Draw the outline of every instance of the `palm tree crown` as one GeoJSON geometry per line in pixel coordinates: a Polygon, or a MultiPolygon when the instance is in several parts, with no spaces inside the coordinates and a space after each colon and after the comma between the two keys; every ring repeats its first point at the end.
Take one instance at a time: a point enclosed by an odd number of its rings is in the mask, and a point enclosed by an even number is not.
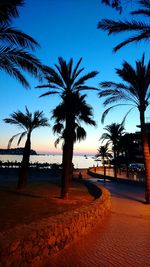
{"type": "Polygon", "coordinates": [[[66,130],[65,127],[66,115],[69,111],[71,117],[73,118],[73,142],[84,140],[86,137],[86,132],[82,126],[81,127],[81,122],[83,122],[86,124],[96,126],[95,122],[92,118],[93,114],[92,113],[92,107],[91,107],[86,103],[85,99],[86,95],[80,95],[79,92],[74,92],[70,94],[69,101],[66,100],[67,96],[63,96],[63,100],[52,112],[52,119],[55,119],[55,123],[53,127],[53,131],[59,135],[59,138],[56,140],[55,145],[57,145],[61,139],[65,140],[65,134],[66,130]]]}
{"type": "Polygon", "coordinates": [[[74,68],[73,67],[73,59],[71,58],[68,63],[61,57],[60,58],[59,56],[58,61],[59,64],[55,64],[55,68],[47,67],[46,71],[47,71],[45,78],[47,82],[47,84],[37,86],[37,88],[49,88],[49,91],[41,95],[41,96],[45,96],[53,94],[57,94],[61,95],[66,94],[72,92],[84,90],[97,90],[97,88],[90,86],[85,85],[85,82],[90,79],[95,77],[98,73],[97,71],[93,71],[80,77],[78,76],[83,72],[84,68],[79,68],[82,58],[78,61],[74,68]]]}
{"type": "Polygon", "coordinates": [[[117,178],[117,163],[119,155],[120,149],[120,142],[122,137],[125,132],[123,131],[125,130],[122,122],[121,124],[115,123],[111,123],[113,124],[108,125],[104,128],[106,131],[106,133],[103,133],[101,137],[101,140],[106,142],[107,145],[111,144],[114,156],[114,177],[117,178]]]}
{"type": "Polygon", "coordinates": [[[111,123],[113,124],[108,125],[103,129],[106,130],[106,133],[103,133],[101,137],[102,142],[103,141],[107,141],[107,145],[111,144],[113,149],[113,150],[117,151],[118,150],[120,141],[122,136],[125,132],[123,131],[125,130],[123,124],[115,123],[111,123]]]}
{"type": "Polygon", "coordinates": [[[125,82],[123,83],[117,83],[109,81],[110,82],[102,82],[100,85],[101,87],[99,95],[101,97],[105,97],[104,105],[106,106],[109,105],[114,104],[104,111],[102,118],[102,121],[104,121],[105,117],[111,109],[120,105],[129,105],[133,107],[129,110],[131,110],[135,107],[139,109],[139,112],[142,108],[145,111],[150,102],[150,68],[150,61],[149,61],[146,66],[144,60],[144,54],[141,59],[142,60],[136,61],[136,66],[134,69],[126,60],[123,64],[122,68],[118,69],[116,69],[116,72],[120,78],[125,82]],[[115,104],[116,102],[120,102],[120,103],[121,104],[115,104]],[[126,101],[126,103],[121,103],[121,102],[123,102],[126,101]]]}
{"type": "Polygon", "coordinates": [[[97,158],[101,157],[104,161],[105,158],[111,157],[110,148],[109,150],[109,145],[107,142],[106,144],[99,147],[97,151],[97,154],[94,156],[97,158]]]}
{"type": "MultiPolygon", "coordinates": [[[[150,36],[150,26],[149,22],[144,21],[146,22],[136,20],[128,21],[120,21],[122,20],[116,21],[108,19],[102,19],[98,24],[98,28],[108,32],[109,35],[114,33],[127,32],[127,31],[132,32],[136,32],[137,34],[129,38],[122,42],[113,49],[115,52],[124,46],[132,42],[137,42],[143,40],[149,40],[150,36]]],[[[146,17],[146,18],[150,18],[150,0],[140,0],[139,2],[142,7],[141,9],[131,12],[132,15],[142,15],[146,17]]]]}
{"type": "Polygon", "coordinates": [[[11,144],[14,139],[14,138],[19,137],[17,145],[19,145],[23,137],[30,135],[34,129],[41,127],[50,126],[46,117],[44,117],[43,111],[35,111],[32,115],[31,111],[30,113],[27,107],[26,108],[26,112],[24,113],[20,111],[20,110],[11,114],[9,118],[5,118],[4,120],[6,123],[19,126],[19,128],[23,129],[23,132],[19,133],[15,135],[10,139],[8,144],[8,148],[10,148],[11,144]]]}

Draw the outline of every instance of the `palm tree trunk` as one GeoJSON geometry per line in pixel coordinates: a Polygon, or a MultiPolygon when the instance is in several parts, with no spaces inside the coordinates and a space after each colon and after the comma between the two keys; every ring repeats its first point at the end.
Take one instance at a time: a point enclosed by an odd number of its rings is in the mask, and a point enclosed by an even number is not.
{"type": "Polygon", "coordinates": [[[71,177],[71,172],[72,162],[71,158],[72,152],[71,154],[71,149],[70,145],[67,140],[66,141],[63,148],[63,160],[62,164],[63,168],[62,172],[61,187],[61,198],[66,198],[68,197],[68,193],[71,177]]]}
{"type": "Polygon", "coordinates": [[[140,110],[140,115],[141,131],[141,135],[143,150],[143,154],[145,169],[145,197],[146,203],[150,203],[150,157],[148,141],[146,130],[145,124],[144,109],[142,110],[140,110]]]}
{"type": "Polygon", "coordinates": [[[114,149],[114,178],[117,178],[117,160],[116,151],[114,149]]]}
{"type": "Polygon", "coordinates": [[[66,118],[65,139],[63,149],[63,157],[62,162],[63,168],[62,172],[61,189],[61,198],[67,198],[68,196],[68,194],[70,183],[72,180],[73,170],[72,166],[73,148],[73,135],[74,131],[73,124],[71,117],[72,116],[68,116],[68,118],[66,118]]]}
{"type": "Polygon", "coordinates": [[[18,183],[17,188],[19,189],[24,188],[27,184],[28,169],[29,167],[30,153],[31,147],[31,143],[30,139],[31,135],[30,132],[27,137],[27,138],[24,149],[23,156],[21,164],[21,167],[19,172],[18,183]]]}
{"type": "Polygon", "coordinates": [[[104,183],[106,179],[106,171],[105,160],[103,156],[103,165],[104,177],[104,183]]]}

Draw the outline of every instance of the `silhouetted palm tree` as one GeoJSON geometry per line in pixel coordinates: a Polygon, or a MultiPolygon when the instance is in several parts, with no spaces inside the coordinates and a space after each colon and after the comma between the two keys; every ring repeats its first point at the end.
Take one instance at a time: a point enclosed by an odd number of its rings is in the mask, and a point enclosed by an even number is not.
{"type": "MultiPolygon", "coordinates": [[[[140,21],[135,20],[127,21],[122,21],[120,20],[116,21],[109,19],[102,19],[98,24],[98,28],[108,32],[109,35],[114,33],[127,32],[127,31],[137,33],[136,35],[132,36],[124,41],[122,42],[113,49],[115,52],[124,46],[132,42],[138,42],[142,40],[149,40],[150,36],[150,23],[148,22],[143,22],[143,20],[138,20],[140,21]]],[[[139,2],[142,7],[142,8],[136,11],[130,13],[133,15],[143,15],[148,18],[150,19],[150,0],[141,0],[139,2]]]]}
{"type": "Polygon", "coordinates": [[[53,127],[53,132],[59,134],[59,138],[56,140],[55,144],[58,144],[61,139],[63,140],[63,170],[62,189],[61,196],[64,197],[68,192],[69,187],[69,183],[72,179],[73,170],[72,167],[72,163],[74,143],[77,141],[85,140],[86,136],[86,132],[80,123],[83,122],[86,124],[95,126],[96,124],[94,120],[92,118],[93,114],[92,113],[92,108],[86,103],[85,99],[86,95],[80,95],[79,92],[71,92],[69,96],[69,98],[65,95],[62,102],[53,110],[52,114],[52,118],[55,119],[55,123],[53,127]],[[69,112],[69,116],[68,127],[66,127],[66,114],[68,114],[69,112]],[[69,177],[68,175],[68,171],[70,168],[70,172],[69,177]],[[68,178],[69,179],[64,179],[64,177],[68,177],[68,178]]]}
{"type": "Polygon", "coordinates": [[[129,175],[129,164],[135,161],[136,156],[137,152],[137,145],[135,141],[134,136],[132,133],[128,133],[124,134],[121,138],[120,142],[121,152],[121,159],[122,163],[126,165],[126,174],[128,178],[129,175]]]}
{"type": "Polygon", "coordinates": [[[26,111],[27,112],[23,113],[20,111],[15,112],[11,114],[9,118],[5,118],[4,121],[7,123],[18,126],[24,131],[15,135],[10,139],[8,144],[8,148],[10,148],[11,144],[14,139],[15,138],[19,137],[17,145],[19,145],[23,137],[27,136],[27,137],[24,148],[23,156],[19,173],[18,186],[18,188],[21,188],[25,186],[27,182],[27,176],[29,164],[30,157],[31,143],[31,135],[33,130],[37,128],[42,127],[49,126],[47,118],[45,117],[44,116],[43,112],[37,111],[36,111],[32,114],[26,107],[26,111]]]}
{"type": "Polygon", "coordinates": [[[99,147],[98,150],[97,154],[94,156],[97,158],[101,157],[102,159],[103,168],[104,172],[104,182],[106,178],[106,171],[105,160],[109,158],[110,156],[111,158],[111,154],[110,152],[108,143],[107,143],[104,145],[99,147]]]}
{"type": "Polygon", "coordinates": [[[103,114],[102,121],[108,112],[113,108],[120,105],[131,105],[132,107],[128,113],[134,108],[138,108],[140,117],[141,136],[142,140],[144,161],[146,173],[146,192],[145,194],[146,202],[150,202],[150,158],[149,151],[148,140],[145,127],[145,112],[150,102],[150,60],[145,66],[144,59],[144,54],[141,60],[137,61],[135,70],[130,64],[125,61],[121,69],[116,69],[116,72],[123,81],[124,83],[105,82],[101,83],[102,90],[99,94],[100,97],[105,97],[104,105],[110,105],[120,101],[120,104],[116,104],[108,108],[103,114]]]}
{"type": "Polygon", "coordinates": [[[107,132],[102,134],[101,139],[103,141],[107,141],[107,145],[111,144],[114,156],[114,177],[117,178],[117,159],[119,155],[120,149],[120,142],[121,138],[124,133],[124,129],[125,131],[123,124],[113,123],[109,125],[108,125],[103,129],[107,131],[107,132]]]}
{"type": "MultiPolygon", "coordinates": [[[[63,154],[63,166],[62,183],[64,188],[62,188],[62,196],[63,198],[67,196],[67,187],[68,182],[71,178],[71,170],[72,164],[73,144],[71,140],[74,140],[75,115],[74,112],[76,112],[76,101],[79,101],[78,98],[79,97],[78,92],[85,90],[98,90],[94,87],[85,85],[86,81],[96,76],[98,73],[97,71],[93,71],[87,74],[80,76],[84,69],[85,68],[80,68],[81,58],[78,62],[73,69],[73,59],[70,59],[68,63],[61,57],[58,57],[58,63],[60,64],[55,64],[55,68],[50,68],[46,70],[50,72],[46,75],[47,85],[38,86],[38,88],[49,88],[49,91],[40,96],[47,96],[53,94],[58,94],[61,98],[63,102],[58,107],[58,112],[62,107],[62,112],[61,116],[62,116],[65,123],[64,128],[64,134],[63,139],[64,137],[63,154]]],[[[82,113],[82,117],[79,118],[86,121],[87,114],[82,113]]],[[[54,114],[57,119],[57,107],[54,114]]],[[[81,130],[81,128],[78,128],[78,132],[81,130]]],[[[59,122],[62,120],[58,120],[58,124],[59,122]]],[[[82,109],[82,104],[81,107],[82,109]]]]}
{"type": "Polygon", "coordinates": [[[24,87],[29,88],[29,84],[24,75],[22,71],[25,71],[37,78],[40,78],[44,69],[40,61],[28,51],[29,49],[34,50],[39,44],[30,36],[26,34],[19,30],[18,30],[11,26],[11,18],[18,16],[18,11],[17,7],[23,4],[23,1],[15,0],[9,1],[7,0],[0,3],[0,37],[0,70],[4,71],[10,75],[16,78],[24,87]]]}

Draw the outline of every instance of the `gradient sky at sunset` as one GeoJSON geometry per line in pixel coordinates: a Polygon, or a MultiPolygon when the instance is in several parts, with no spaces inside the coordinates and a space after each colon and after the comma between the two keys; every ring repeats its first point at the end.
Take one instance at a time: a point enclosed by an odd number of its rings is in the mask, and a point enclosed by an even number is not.
{"type": "MultiPolygon", "coordinates": [[[[98,21],[103,18],[110,18],[114,19],[129,18],[127,8],[121,16],[114,10],[101,4],[99,0],[31,0],[26,0],[24,7],[20,9],[20,18],[13,20],[13,25],[36,39],[41,46],[35,53],[45,65],[52,66],[57,62],[58,57],[61,56],[68,61],[72,56],[76,63],[80,57],[84,58],[81,65],[86,68],[84,73],[95,70],[100,72],[98,76],[88,83],[96,86],[102,81],[108,80],[119,81],[115,72],[115,67],[120,68],[124,59],[133,65],[136,60],[141,58],[143,51],[147,61],[149,58],[149,44],[142,42],[138,44],[128,45],[115,54],[112,52],[112,48],[127,36],[130,35],[125,34],[108,37],[106,33],[96,28],[98,21]]],[[[24,89],[16,80],[1,72],[0,77],[1,88],[0,93],[1,104],[0,109],[1,130],[0,133],[0,148],[6,148],[9,138],[20,130],[10,125],[6,124],[1,120],[9,116],[9,114],[19,109],[25,111],[25,104],[30,111],[43,110],[46,116],[50,119],[52,108],[58,104],[60,99],[56,96],[52,96],[40,98],[38,96],[47,90],[33,88],[40,83],[26,74],[31,86],[31,90],[24,89]]],[[[75,145],[75,152],[87,154],[91,153],[95,154],[97,149],[100,144],[99,139],[103,131],[104,126],[113,122],[120,122],[125,114],[125,109],[119,108],[109,114],[107,117],[104,125],[100,124],[100,120],[103,109],[102,103],[94,92],[90,92],[87,98],[87,102],[94,107],[94,117],[97,123],[96,128],[86,126],[87,134],[87,140],[75,145]]],[[[57,137],[52,134],[51,128],[42,128],[33,132],[32,139],[32,148],[38,152],[47,153],[59,153],[61,150],[61,144],[56,150],[54,147],[54,142],[57,137]]],[[[129,116],[125,125],[126,131],[133,132],[136,130],[136,126],[139,122],[138,117],[138,111],[134,110],[129,116]]],[[[149,110],[146,117],[150,116],[149,110]]],[[[53,125],[53,121],[50,121],[51,125],[53,125]]],[[[13,147],[17,146],[15,142],[13,147]]],[[[22,142],[21,146],[25,145],[22,142]]]]}

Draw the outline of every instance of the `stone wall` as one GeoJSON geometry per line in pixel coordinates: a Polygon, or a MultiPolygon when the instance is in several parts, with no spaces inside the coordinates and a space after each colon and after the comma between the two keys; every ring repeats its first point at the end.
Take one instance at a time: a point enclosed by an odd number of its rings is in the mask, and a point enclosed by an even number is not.
{"type": "Polygon", "coordinates": [[[80,236],[87,233],[88,231],[98,223],[100,223],[103,219],[109,212],[111,208],[111,202],[110,193],[103,186],[98,186],[99,190],[101,190],[101,196],[89,204],[81,207],[77,209],[55,216],[40,220],[40,221],[33,222],[28,225],[17,225],[16,227],[5,232],[0,233],[0,267],[35,267],[42,266],[42,262],[48,257],[62,249],[68,244],[80,236]]]}

